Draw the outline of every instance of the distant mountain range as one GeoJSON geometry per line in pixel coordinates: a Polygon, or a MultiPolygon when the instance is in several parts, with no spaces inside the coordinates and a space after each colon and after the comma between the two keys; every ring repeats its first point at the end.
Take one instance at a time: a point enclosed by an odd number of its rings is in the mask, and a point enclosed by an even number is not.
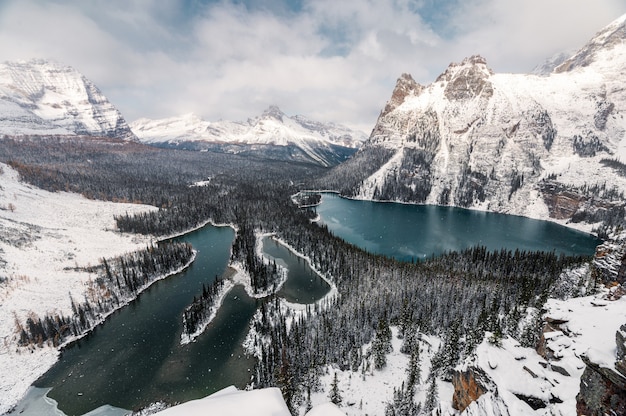
{"type": "Polygon", "coordinates": [[[492,71],[484,58],[476,55],[451,65],[430,85],[420,85],[407,73],[400,77],[390,99],[382,111],[369,139],[353,157],[330,173],[322,185],[340,189],[343,194],[358,198],[460,206],[541,218],[553,218],[595,223],[623,210],[626,178],[626,15],[598,33],[589,43],[567,59],[559,57],[535,71],[541,75],[497,74],[492,71]]]}
{"type": "Polygon", "coordinates": [[[271,106],[260,115],[242,122],[230,121],[220,121],[214,122],[206,121],[193,114],[157,120],[141,119],[131,122],[131,128],[142,142],[161,147],[171,147],[192,150],[215,151],[240,154],[263,158],[315,163],[325,166],[331,166],[342,162],[355,152],[367,138],[365,133],[353,130],[339,124],[318,122],[299,115],[290,118],[276,106],[271,106]]]}
{"type": "Polygon", "coordinates": [[[609,25],[569,58],[557,56],[536,69],[535,74],[495,74],[481,56],[473,56],[452,64],[430,85],[420,85],[407,73],[400,77],[389,101],[383,109],[369,138],[363,133],[335,124],[313,121],[301,116],[288,117],[277,107],[271,106],[259,116],[243,121],[206,121],[193,114],[159,120],[140,119],[130,125],[94,84],[73,68],[42,60],[0,64],[0,135],[82,135],[137,140],[156,146],[193,150],[233,153],[266,159],[296,161],[336,167],[323,182],[324,186],[340,190],[343,194],[359,198],[460,206],[541,218],[553,218],[591,223],[605,221],[624,207],[623,193],[626,189],[626,16],[609,25]]]}
{"type": "Polygon", "coordinates": [[[0,135],[16,136],[31,135],[76,135],[113,138],[143,142],[155,146],[181,149],[233,153],[266,159],[295,161],[330,166],[340,163],[352,155],[367,138],[366,134],[337,124],[316,122],[303,116],[288,117],[277,107],[271,106],[262,115],[243,122],[224,121],[208,122],[193,114],[159,120],[140,119],[129,125],[121,114],[93,83],[74,68],[45,60],[0,63],[0,135]]]}

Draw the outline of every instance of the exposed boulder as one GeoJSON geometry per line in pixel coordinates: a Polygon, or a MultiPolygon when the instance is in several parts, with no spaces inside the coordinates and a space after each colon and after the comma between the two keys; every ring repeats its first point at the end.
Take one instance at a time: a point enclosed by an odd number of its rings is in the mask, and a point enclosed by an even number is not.
{"type": "Polygon", "coordinates": [[[563,319],[548,317],[547,316],[544,320],[544,325],[536,349],[537,353],[542,357],[548,361],[559,359],[559,351],[555,351],[558,347],[559,343],[553,341],[556,339],[562,337],[564,333],[561,325],[565,324],[569,321],[563,319]]]}
{"type": "Polygon", "coordinates": [[[586,356],[581,357],[586,366],[585,370],[581,377],[580,390],[577,396],[577,414],[589,416],[614,415],[626,415],[626,323],[616,331],[616,357],[615,368],[607,368],[593,362],[586,356]]]}
{"type": "Polygon", "coordinates": [[[481,368],[475,367],[469,367],[464,370],[457,370],[453,373],[452,382],[454,387],[453,400],[453,407],[462,412],[472,403],[479,399],[482,395],[488,392],[493,392],[497,397],[497,386],[481,368]]]}
{"type": "Polygon", "coordinates": [[[581,377],[580,388],[580,393],[576,396],[577,402],[576,407],[577,411],[577,415],[594,416],[615,415],[622,415],[626,414],[626,378],[613,370],[603,367],[591,362],[588,358],[583,357],[583,360],[587,366],[581,377]]]}

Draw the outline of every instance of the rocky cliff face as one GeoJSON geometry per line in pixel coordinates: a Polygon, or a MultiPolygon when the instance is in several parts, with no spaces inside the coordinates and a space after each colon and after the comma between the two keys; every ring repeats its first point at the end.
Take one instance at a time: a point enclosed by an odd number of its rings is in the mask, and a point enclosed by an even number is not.
{"type": "Polygon", "coordinates": [[[353,182],[358,184],[347,192],[351,197],[461,206],[534,217],[597,223],[623,210],[626,185],[626,120],[626,49],[624,16],[599,34],[557,71],[547,76],[512,74],[494,74],[483,57],[474,56],[452,64],[429,86],[420,86],[407,73],[401,76],[370,137],[359,153],[379,153],[385,148],[391,156],[367,170],[359,166],[367,158],[363,155],[345,163],[344,172],[353,164],[356,171],[374,173],[353,182]]]}
{"type": "Polygon", "coordinates": [[[0,133],[9,135],[70,134],[116,138],[127,140],[137,140],[120,113],[94,84],[73,68],[42,60],[34,60],[26,62],[7,62],[0,65],[0,129],[0,133]]]}
{"type": "Polygon", "coordinates": [[[622,415],[626,413],[626,323],[616,333],[616,362],[612,368],[594,362],[586,356],[581,357],[587,366],[581,377],[580,391],[577,397],[576,411],[578,415],[594,416],[613,415],[622,415]]]}
{"type": "Polygon", "coordinates": [[[626,281],[626,242],[623,235],[622,238],[607,241],[597,247],[592,264],[592,270],[591,268],[592,277],[598,284],[602,284],[609,287],[613,287],[617,285],[623,286],[626,281]]]}
{"type": "Polygon", "coordinates": [[[497,388],[492,380],[490,380],[483,370],[478,367],[469,367],[463,370],[458,370],[453,373],[452,383],[454,387],[453,400],[453,408],[463,412],[469,405],[477,400],[486,393],[492,391],[497,397],[497,388]]]}

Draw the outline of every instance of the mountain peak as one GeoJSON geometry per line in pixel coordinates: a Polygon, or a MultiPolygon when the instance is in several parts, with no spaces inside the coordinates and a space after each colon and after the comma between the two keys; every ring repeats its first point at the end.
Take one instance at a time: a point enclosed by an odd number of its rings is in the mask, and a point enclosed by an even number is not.
{"type": "Polygon", "coordinates": [[[556,73],[568,72],[580,67],[586,67],[595,62],[598,56],[601,51],[608,51],[612,50],[619,45],[623,45],[626,38],[626,13],[600,31],[581,49],[577,53],[557,67],[554,71],[556,73]]]}
{"type": "Polygon", "coordinates": [[[28,61],[7,62],[0,64],[0,99],[3,105],[5,121],[0,132],[11,135],[49,133],[54,131],[58,134],[72,134],[113,137],[128,140],[137,140],[120,113],[108,100],[96,86],[76,69],[50,60],[36,59],[28,61]]]}
{"type": "Polygon", "coordinates": [[[383,110],[381,116],[387,114],[392,111],[404,102],[407,96],[412,95],[419,95],[424,87],[415,81],[409,73],[403,73],[398,79],[390,99],[383,110]]]}
{"type": "Polygon", "coordinates": [[[268,118],[272,118],[278,120],[282,122],[285,115],[279,107],[275,105],[271,105],[262,113],[261,118],[267,119],[268,118]]]}
{"type": "Polygon", "coordinates": [[[445,71],[437,78],[436,82],[442,82],[446,83],[444,92],[447,98],[451,100],[458,100],[471,99],[480,96],[488,99],[493,93],[492,83],[488,80],[494,73],[487,65],[486,59],[479,55],[474,55],[464,59],[461,63],[451,63],[445,71]]]}

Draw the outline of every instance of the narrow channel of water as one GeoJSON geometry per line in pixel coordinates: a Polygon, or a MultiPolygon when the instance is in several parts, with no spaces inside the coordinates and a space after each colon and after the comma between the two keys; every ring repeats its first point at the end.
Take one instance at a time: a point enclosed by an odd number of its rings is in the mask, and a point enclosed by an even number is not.
{"type": "Polygon", "coordinates": [[[290,302],[294,303],[307,304],[313,303],[320,299],[328,293],[330,289],[329,285],[320,275],[310,268],[307,262],[301,257],[296,255],[271,237],[265,237],[262,241],[264,254],[271,260],[275,261],[279,265],[287,268],[288,272],[288,279],[277,294],[290,302]]]}
{"type": "MultiPolygon", "coordinates": [[[[230,385],[242,388],[251,380],[254,360],[245,356],[242,345],[249,328],[250,321],[262,300],[250,298],[242,286],[235,286],[227,295],[215,318],[203,334],[190,344],[180,345],[182,326],[182,312],[201,291],[202,284],[208,284],[224,272],[228,263],[234,232],[230,227],[208,226],[178,238],[191,243],[198,252],[196,260],[186,271],[155,283],[130,304],[107,319],[106,323],[64,351],[60,361],[35,383],[36,387],[51,388],[47,395],[58,403],[59,409],[68,415],[81,415],[105,405],[134,410],[161,400],[171,403],[187,401],[205,396],[230,385]]],[[[268,257],[288,268],[288,279],[279,294],[292,303],[311,303],[323,297],[330,289],[328,284],[310,268],[305,261],[271,239],[266,239],[263,243],[268,257]]],[[[40,400],[43,392],[33,391],[32,400],[40,400]]],[[[115,415],[120,410],[108,408],[104,411],[115,415]]]]}

